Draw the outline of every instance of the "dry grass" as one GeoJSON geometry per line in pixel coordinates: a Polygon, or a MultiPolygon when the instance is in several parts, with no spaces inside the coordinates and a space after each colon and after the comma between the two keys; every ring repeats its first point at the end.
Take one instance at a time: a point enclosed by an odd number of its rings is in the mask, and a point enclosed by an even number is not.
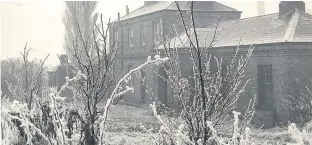
{"type": "Polygon", "coordinates": [[[160,125],[159,124],[156,118],[153,116],[151,108],[146,106],[142,107],[138,107],[126,105],[117,105],[113,107],[112,107],[108,114],[108,122],[106,126],[108,132],[120,132],[124,131],[129,132],[142,132],[141,126],[145,126],[147,128],[151,128],[158,129],[160,125]]]}
{"type": "MultiPolygon", "coordinates": [[[[152,115],[151,108],[146,106],[142,107],[131,106],[127,105],[117,105],[110,110],[108,118],[107,130],[106,137],[109,144],[136,145],[145,145],[152,144],[153,140],[150,135],[145,133],[140,127],[142,125],[149,129],[149,128],[153,127],[156,132],[159,128],[159,124],[154,116],[152,115]]],[[[253,141],[258,145],[284,145],[293,141],[290,136],[287,132],[287,128],[258,129],[252,127],[251,132],[251,136],[253,137],[253,141]]],[[[231,134],[230,128],[229,132],[223,134],[223,136],[227,136],[227,134],[231,134]]],[[[231,123],[228,124],[231,125],[231,123]]]]}

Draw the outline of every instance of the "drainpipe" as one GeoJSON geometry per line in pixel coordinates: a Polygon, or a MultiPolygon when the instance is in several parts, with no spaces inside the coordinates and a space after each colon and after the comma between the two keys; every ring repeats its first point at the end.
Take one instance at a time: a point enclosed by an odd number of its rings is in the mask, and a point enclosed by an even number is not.
{"type": "MultiPolygon", "coordinates": [[[[123,48],[124,50],[123,45],[123,30],[120,20],[120,14],[118,11],[118,22],[120,29],[120,43],[121,55],[123,55],[123,48]]],[[[123,71],[124,67],[123,66],[123,62],[124,64],[123,58],[121,58],[121,71],[123,71]]]]}

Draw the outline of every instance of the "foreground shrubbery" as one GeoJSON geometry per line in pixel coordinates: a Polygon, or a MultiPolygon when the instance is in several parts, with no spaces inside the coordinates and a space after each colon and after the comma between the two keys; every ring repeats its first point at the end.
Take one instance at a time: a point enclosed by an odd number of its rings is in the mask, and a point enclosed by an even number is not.
{"type": "MultiPolygon", "coordinates": [[[[118,126],[119,129],[115,130],[108,129],[115,132],[107,132],[105,138],[108,144],[165,144],[171,142],[164,124],[160,124],[160,130],[157,129],[156,118],[160,117],[164,121],[167,126],[169,119],[162,115],[155,117],[154,121],[150,115],[147,119],[147,115],[141,116],[142,114],[150,114],[146,110],[147,108],[128,107],[116,106],[118,111],[119,112],[115,112],[113,107],[112,113],[116,113],[115,117],[109,118],[109,122],[114,122],[113,128],[118,126]],[[156,125],[149,126],[142,123],[147,129],[154,128],[154,129],[148,131],[137,125],[139,121],[133,122],[126,120],[123,123],[121,119],[125,117],[122,113],[124,111],[129,113],[129,109],[134,112],[132,120],[136,120],[145,119],[147,123],[156,125]],[[125,128],[124,123],[134,130],[121,130],[121,128],[125,128]],[[167,138],[167,142],[163,141],[167,138]]],[[[12,116],[18,112],[25,114],[20,114],[18,118],[22,118],[22,116],[28,117],[32,115],[25,113],[27,111],[26,106],[18,102],[6,102],[6,100],[2,100],[2,116],[1,120],[2,126],[2,144],[10,145],[13,144],[26,144],[28,137],[32,137],[33,144],[50,144],[48,140],[56,140],[57,136],[59,138],[62,134],[54,129],[61,129],[58,127],[54,128],[52,124],[51,124],[52,128],[49,129],[49,125],[45,125],[40,119],[44,120],[43,114],[41,114],[39,110],[33,111],[35,110],[29,111],[33,113],[32,117],[37,118],[41,115],[38,121],[34,124],[38,125],[42,122],[40,127],[37,129],[43,129],[42,133],[48,138],[44,138],[27,120],[23,121],[12,116]],[[33,136],[28,135],[25,133],[29,133],[33,136]],[[23,131],[25,135],[21,135],[23,131]],[[20,124],[17,123],[19,120],[20,124]]],[[[307,124],[304,128],[297,128],[293,123],[287,128],[282,129],[261,130],[253,128],[245,128],[242,134],[234,133],[241,128],[239,120],[236,120],[229,125],[231,129],[230,134],[223,133],[217,129],[211,142],[218,143],[222,145],[229,144],[234,144],[234,139],[237,145],[266,144],[294,144],[296,145],[311,144],[311,124],[307,124]]],[[[187,144],[188,138],[187,138],[185,129],[180,123],[179,130],[174,130],[171,132],[175,140],[174,144],[187,144]]],[[[73,145],[77,144],[77,141],[80,136],[78,119],[73,124],[72,139],[71,141],[73,145]]],[[[66,120],[69,120],[69,114],[67,114],[66,120]]],[[[47,105],[51,103],[46,100],[47,105]]],[[[47,106],[53,110],[52,106],[47,106]]],[[[240,114],[235,113],[237,117],[240,114]]],[[[65,129],[67,133],[70,130],[65,129]]],[[[67,139],[69,134],[66,134],[67,139]]],[[[51,123],[53,122],[50,121],[46,121],[51,123]]],[[[69,106],[64,104],[64,106],[69,106]]],[[[209,121],[207,125],[209,126],[209,121]]]]}
{"type": "Polygon", "coordinates": [[[13,102],[3,99],[3,104],[12,104],[3,107],[1,111],[2,116],[1,120],[2,124],[2,132],[7,131],[8,133],[1,138],[5,144],[16,144],[16,141],[22,141],[22,144],[58,144],[62,145],[73,144],[105,144],[105,125],[109,108],[119,100],[121,96],[128,92],[133,91],[133,88],[124,83],[131,80],[131,74],[139,71],[144,67],[151,64],[159,64],[167,60],[169,58],[161,58],[155,56],[155,60],[152,60],[149,56],[147,61],[123,76],[114,87],[114,90],[110,93],[110,97],[105,102],[102,114],[98,112],[97,118],[90,118],[86,111],[89,111],[81,107],[76,99],[70,105],[65,102],[66,98],[59,95],[67,88],[72,89],[76,95],[79,91],[74,87],[76,83],[84,83],[88,77],[80,72],[72,78],[66,78],[66,84],[58,91],[53,89],[49,96],[44,96],[44,98],[35,97],[31,107],[30,107],[25,103],[14,100],[13,102]],[[91,136],[92,140],[88,140],[91,133],[95,136],[91,136]],[[19,136],[16,140],[11,137],[16,137],[19,136]],[[93,125],[89,126],[91,122],[93,125]]]}
{"type": "MultiPolygon", "coordinates": [[[[105,144],[139,144],[135,141],[122,138],[117,142],[113,142],[115,136],[106,132],[108,113],[124,94],[133,91],[131,84],[132,74],[138,72],[145,66],[149,64],[157,64],[165,62],[163,75],[166,75],[174,94],[180,101],[182,110],[176,118],[158,112],[164,109],[154,103],[150,106],[152,113],[159,126],[150,125],[136,126],[130,126],[128,131],[137,131],[146,138],[139,138],[141,144],[202,145],[210,144],[225,145],[279,144],[295,144],[299,145],[312,144],[310,124],[302,129],[298,129],[295,124],[290,124],[287,130],[279,131],[280,136],[276,135],[274,141],[262,141],[252,128],[248,127],[254,112],[253,107],[245,112],[242,121],[238,120],[240,113],[233,111],[238,98],[249,81],[242,81],[244,70],[253,49],[252,45],[246,52],[246,56],[239,58],[237,49],[234,58],[229,60],[229,65],[223,67],[222,60],[210,55],[198,45],[198,41],[194,20],[191,29],[185,25],[184,18],[177,4],[185,31],[191,44],[189,51],[192,64],[193,75],[188,78],[184,76],[179,67],[179,58],[178,51],[174,48],[164,45],[165,59],[156,54],[153,61],[149,56],[147,62],[133,69],[114,84],[115,72],[113,65],[117,52],[118,44],[107,47],[107,31],[103,27],[102,16],[100,25],[94,24],[92,41],[82,36],[79,24],[76,29],[80,37],[75,40],[67,48],[72,54],[75,60],[75,68],[66,70],[75,77],[66,78],[66,83],[60,91],[52,90],[51,95],[40,98],[36,95],[42,88],[42,82],[43,62],[37,80],[30,84],[27,63],[28,50],[24,49],[25,70],[24,77],[21,82],[22,87],[10,87],[20,92],[19,95],[13,94],[26,99],[21,101],[2,99],[1,117],[2,143],[8,145],[19,144],[40,145],[44,144],[59,145],[71,145],[82,144],[86,145],[105,144]],[[65,102],[66,98],[59,95],[66,88],[74,91],[73,103],[65,102]],[[231,111],[234,119],[230,126],[230,135],[219,130],[228,123],[226,119],[231,111]],[[194,33],[195,34],[196,47],[191,38],[194,33]],[[215,70],[211,70],[213,63],[217,66],[215,70]],[[93,50],[97,53],[88,54],[89,50],[93,50]],[[101,39],[97,39],[97,33],[100,33],[101,39]]],[[[190,16],[193,21],[193,3],[190,2],[190,16]]],[[[273,134],[269,133],[261,138],[265,138],[273,134]]],[[[126,134],[136,139],[130,132],[126,134]]],[[[135,116],[142,120],[141,116],[135,116]]],[[[132,112],[124,109],[128,113],[132,112]]],[[[114,135],[119,136],[124,133],[114,135]]],[[[209,47],[214,43],[212,41],[209,47]]],[[[112,121],[118,122],[118,119],[112,121]]]]}

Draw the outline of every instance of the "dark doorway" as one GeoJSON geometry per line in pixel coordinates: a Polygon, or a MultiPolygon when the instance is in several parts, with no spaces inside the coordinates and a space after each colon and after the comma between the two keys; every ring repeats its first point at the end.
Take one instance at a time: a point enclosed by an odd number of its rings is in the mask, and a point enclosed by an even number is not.
{"type": "Polygon", "coordinates": [[[273,94],[273,82],[272,69],[272,65],[258,65],[257,68],[257,73],[258,91],[258,98],[257,109],[262,110],[273,110],[272,96],[273,94]]]}

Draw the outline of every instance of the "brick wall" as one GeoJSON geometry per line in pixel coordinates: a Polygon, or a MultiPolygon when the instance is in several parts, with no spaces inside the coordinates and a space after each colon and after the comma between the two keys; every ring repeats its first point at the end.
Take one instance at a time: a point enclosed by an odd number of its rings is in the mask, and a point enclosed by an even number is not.
{"type": "Polygon", "coordinates": [[[289,88],[293,89],[305,87],[304,78],[301,73],[301,71],[308,74],[312,74],[312,66],[310,65],[312,62],[311,55],[312,57],[312,49],[311,44],[299,44],[279,43],[281,44],[264,45],[260,46],[256,46],[253,54],[251,58],[245,71],[245,79],[251,79],[245,91],[240,97],[237,110],[241,112],[245,111],[250,99],[251,99],[258,95],[257,73],[257,65],[268,64],[272,64],[273,86],[272,103],[273,105],[272,110],[257,110],[254,119],[254,123],[260,125],[265,124],[265,127],[272,127],[276,125],[285,125],[289,119],[293,119],[295,114],[290,114],[289,109],[287,103],[283,99],[290,95],[289,88]],[[298,78],[303,82],[298,85],[295,81],[298,78]],[[300,70],[297,68],[301,68],[300,70]]]}
{"type": "MultiPolygon", "coordinates": [[[[301,88],[301,89],[308,85],[312,88],[312,84],[307,82],[308,80],[303,76],[302,72],[308,74],[312,74],[312,65],[311,67],[312,59],[312,44],[298,44],[280,43],[276,44],[257,45],[255,48],[251,58],[245,70],[245,77],[242,79],[245,81],[249,79],[250,80],[243,94],[239,98],[236,110],[243,113],[245,112],[248,106],[249,101],[253,98],[258,97],[257,66],[267,64],[272,65],[273,87],[272,101],[272,105],[270,110],[261,110],[257,109],[255,115],[253,119],[253,123],[260,126],[264,123],[265,127],[272,127],[278,125],[285,125],[289,120],[294,119],[296,114],[290,114],[289,108],[287,103],[283,99],[287,98],[290,94],[289,89],[295,90],[301,88]],[[299,78],[301,83],[296,83],[299,78]]],[[[235,47],[228,47],[224,48],[210,49],[208,52],[212,53],[216,56],[220,58],[222,57],[224,63],[227,63],[231,61],[232,57],[231,53],[234,54],[235,47]]],[[[180,66],[187,66],[187,61],[181,61],[180,66]]],[[[240,50],[244,51],[249,47],[241,47],[240,50]]],[[[256,100],[256,104],[259,102],[256,100]]]]}
{"type": "MultiPolygon", "coordinates": [[[[160,23],[162,28],[162,37],[165,38],[173,27],[173,24],[177,24],[176,25],[179,30],[179,33],[183,31],[180,18],[176,11],[161,11],[156,13],[148,14],[143,16],[137,17],[117,23],[112,23],[111,26],[114,25],[114,30],[110,28],[109,36],[110,42],[113,42],[114,34],[116,30],[118,33],[120,43],[119,46],[117,65],[118,70],[117,75],[121,76],[122,72],[126,72],[128,65],[137,66],[146,61],[147,56],[155,54],[151,52],[155,47],[154,42],[153,27],[154,23],[160,23]],[[145,34],[146,40],[145,46],[141,46],[141,34],[140,30],[143,25],[145,28],[145,34]],[[130,28],[133,29],[133,47],[129,47],[128,31],[130,28]]],[[[159,71],[159,67],[149,67],[146,73],[146,76],[148,81],[148,85],[153,91],[153,96],[149,95],[146,98],[154,97],[152,99],[148,99],[144,102],[153,102],[150,100],[158,100],[159,93],[158,89],[159,77],[153,73],[159,71]]],[[[209,14],[213,12],[196,12],[195,14],[196,24],[200,27],[216,21],[216,18],[220,15],[213,14],[209,14]]],[[[141,85],[139,80],[134,80],[135,90],[134,94],[130,94],[126,96],[125,100],[137,103],[141,102],[141,98],[140,89],[141,85]]],[[[240,17],[240,13],[235,13],[231,14],[227,13],[222,13],[220,14],[225,16],[220,20],[235,19],[240,17]]]]}

